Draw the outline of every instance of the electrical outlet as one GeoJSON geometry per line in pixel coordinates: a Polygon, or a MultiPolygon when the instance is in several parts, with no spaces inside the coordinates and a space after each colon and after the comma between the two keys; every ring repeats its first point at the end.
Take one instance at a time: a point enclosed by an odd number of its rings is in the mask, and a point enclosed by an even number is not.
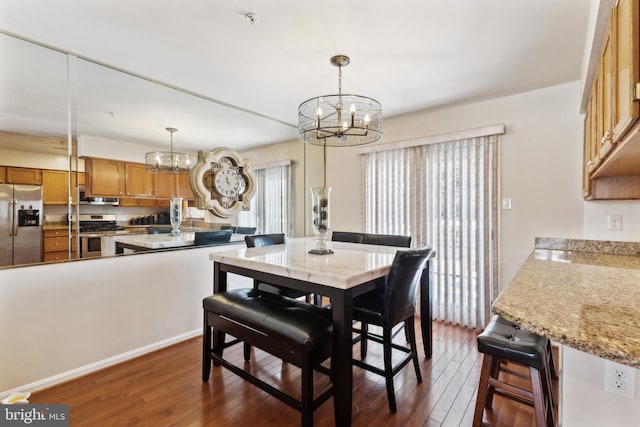
{"type": "Polygon", "coordinates": [[[620,215],[608,215],[607,220],[608,230],[615,231],[620,231],[622,228],[622,216],[620,215]]]}
{"type": "Polygon", "coordinates": [[[604,391],[622,396],[630,399],[634,399],[635,379],[635,369],[631,367],[607,360],[604,366],[604,391]]]}

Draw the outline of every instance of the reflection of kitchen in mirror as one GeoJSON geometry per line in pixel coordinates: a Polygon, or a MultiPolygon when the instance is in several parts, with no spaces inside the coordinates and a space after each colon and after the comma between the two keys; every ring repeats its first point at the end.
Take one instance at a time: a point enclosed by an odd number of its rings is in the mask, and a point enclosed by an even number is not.
{"type": "Polygon", "coordinates": [[[69,210],[69,173],[73,151],[68,145],[67,120],[68,107],[67,55],[0,33],[0,51],[12,59],[4,62],[0,74],[2,93],[0,100],[0,183],[6,196],[0,203],[0,223],[7,223],[32,207],[31,212],[39,211],[37,216],[33,214],[30,228],[19,227],[19,221],[14,221],[13,233],[3,233],[0,238],[0,251],[4,252],[0,265],[16,265],[69,257],[69,242],[66,221],[69,210]],[[47,223],[62,225],[53,232],[43,226],[47,223]],[[29,197],[21,190],[33,189],[38,196],[29,197]],[[20,247],[30,256],[17,256],[20,247]],[[50,255],[43,249],[43,237],[52,237],[44,243],[50,255]],[[8,255],[10,247],[14,247],[13,256],[8,255]],[[47,69],[48,73],[40,74],[40,69],[47,69]]]}
{"type": "MultiPolygon", "coordinates": [[[[224,225],[235,225],[236,218],[219,218],[208,211],[196,209],[188,175],[153,174],[145,170],[145,153],[169,149],[168,127],[178,129],[172,140],[173,150],[193,154],[221,147],[231,147],[239,150],[290,139],[295,135],[295,126],[233,106],[209,97],[173,86],[7,33],[0,32],[0,45],[3,57],[9,58],[0,71],[0,86],[4,95],[0,98],[0,182],[40,185],[43,191],[43,206],[40,218],[42,245],[39,261],[55,261],[116,254],[113,235],[160,232],[169,221],[169,200],[173,197],[183,197],[183,232],[217,229],[224,225]],[[97,221],[110,230],[89,230],[86,226],[97,221]],[[24,178],[31,172],[33,179],[24,178]]],[[[302,159],[302,147],[294,144],[296,154],[295,158],[302,159]]]]}

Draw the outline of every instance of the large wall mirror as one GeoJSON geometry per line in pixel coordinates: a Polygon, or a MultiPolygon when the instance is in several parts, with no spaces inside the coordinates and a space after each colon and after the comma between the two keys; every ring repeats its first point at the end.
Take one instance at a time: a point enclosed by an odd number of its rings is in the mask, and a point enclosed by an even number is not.
{"type": "MultiPolygon", "coordinates": [[[[173,127],[178,129],[173,138],[174,150],[196,154],[200,150],[228,147],[260,158],[250,160],[254,163],[282,160],[283,153],[295,162],[304,177],[304,144],[294,143],[296,132],[295,126],[220,102],[212,98],[154,81],[132,73],[6,34],[0,33],[0,48],[3,66],[0,72],[0,178],[0,210],[9,212],[9,203],[1,201],[10,186],[39,185],[42,189],[41,204],[31,206],[32,211],[38,210],[43,228],[33,238],[33,253],[41,253],[38,260],[14,257],[6,262],[9,244],[19,248],[31,244],[4,237],[0,240],[1,268],[43,262],[76,260],[98,253],[102,256],[114,255],[103,241],[91,251],[85,234],[81,233],[76,220],[86,215],[95,216],[106,215],[127,230],[148,227],[167,220],[170,190],[151,195],[121,194],[118,205],[111,204],[106,196],[101,204],[87,196],[87,168],[95,158],[128,164],[143,164],[146,151],[169,151],[170,135],[164,128],[173,127]],[[266,144],[282,145],[287,146],[269,150],[258,148],[266,144]],[[40,176],[30,182],[30,174],[40,176]],[[261,136],[256,138],[256,128],[261,136]]],[[[212,228],[212,223],[228,221],[213,218],[206,212],[197,224],[212,228]]],[[[0,214],[0,227],[7,227],[8,218],[0,214]]],[[[27,234],[27,228],[17,227],[19,238],[27,234]]],[[[297,191],[304,192],[304,185],[299,185],[297,191]]]]}

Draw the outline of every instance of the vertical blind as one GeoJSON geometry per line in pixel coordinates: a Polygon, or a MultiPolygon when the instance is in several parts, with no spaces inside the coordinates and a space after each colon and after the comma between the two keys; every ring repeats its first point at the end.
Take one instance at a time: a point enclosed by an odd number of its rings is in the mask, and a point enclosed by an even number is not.
{"type": "Polygon", "coordinates": [[[257,233],[284,233],[292,236],[293,222],[291,204],[291,164],[287,164],[254,170],[256,191],[249,211],[241,211],[238,215],[238,226],[257,226],[257,233]]]}
{"type": "Polygon", "coordinates": [[[436,250],[436,258],[432,261],[433,275],[432,286],[434,318],[475,328],[483,328],[490,317],[490,305],[497,295],[498,285],[497,250],[498,134],[480,137],[370,153],[362,156],[364,203],[363,210],[364,228],[368,232],[411,235],[415,245],[428,244],[436,250]]]}

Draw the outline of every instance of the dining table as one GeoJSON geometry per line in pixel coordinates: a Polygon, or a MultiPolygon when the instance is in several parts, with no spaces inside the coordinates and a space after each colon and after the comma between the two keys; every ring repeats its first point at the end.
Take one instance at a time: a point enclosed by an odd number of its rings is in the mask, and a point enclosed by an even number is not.
{"type": "MultiPolygon", "coordinates": [[[[285,244],[251,248],[237,248],[213,252],[209,256],[214,268],[213,289],[214,293],[225,292],[228,282],[227,274],[232,273],[262,281],[321,295],[330,298],[333,328],[333,370],[335,423],[338,427],[351,425],[352,413],[352,305],[355,297],[374,289],[376,280],[388,274],[398,247],[341,242],[327,242],[327,247],[334,252],[326,255],[316,255],[308,252],[316,246],[316,239],[312,237],[289,238],[285,244]]],[[[431,310],[429,261],[422,276],[420,290],[420,313],[425,356],[431,358],[431,310]]]]}

